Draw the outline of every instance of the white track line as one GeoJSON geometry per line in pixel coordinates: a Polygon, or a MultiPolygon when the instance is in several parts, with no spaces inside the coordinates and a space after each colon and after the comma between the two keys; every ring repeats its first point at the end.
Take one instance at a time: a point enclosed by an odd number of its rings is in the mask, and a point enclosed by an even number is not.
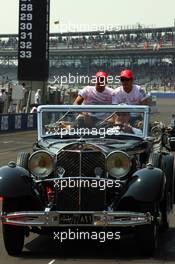
{"type": "Polygon", "coordinates": [[[53,264],[55,262],[55,258],[54,260],[51,261],[47,264],[53,264]]]}

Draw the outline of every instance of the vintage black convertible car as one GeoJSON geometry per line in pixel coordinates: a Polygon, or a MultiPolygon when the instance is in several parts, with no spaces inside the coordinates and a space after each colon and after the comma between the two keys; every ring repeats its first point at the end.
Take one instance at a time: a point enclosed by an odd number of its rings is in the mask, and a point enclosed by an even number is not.
{"type": "Polygon", "coordinates": [[[152,254],[157,246],[159,228],[167,229],[169,224],[169,216],[173,208],[174,198],[174,158],[170,151],[170,147],[162,124],[154,121],[155,117],[150,115],[149,106],[99,106],[77,106],[65,105],[63,106],[39,106],[38,111],[38,133],[37,140],[34,144],[32,153],[19,152],[16,162],[11,162],[6,166],[0,167],[0,195],[3,199],[1,218],[2,222],[4,243],[8,254],[17,255],[21,253],[24,243],[24,238],[32,232],[40,234],[46,234],[58,231],[94,232],[98,233],[102,230],[110,235],[106,238],[114,242],[126,234],[132,232],[138,241],[138,245],[145,253],[152,254]]]}

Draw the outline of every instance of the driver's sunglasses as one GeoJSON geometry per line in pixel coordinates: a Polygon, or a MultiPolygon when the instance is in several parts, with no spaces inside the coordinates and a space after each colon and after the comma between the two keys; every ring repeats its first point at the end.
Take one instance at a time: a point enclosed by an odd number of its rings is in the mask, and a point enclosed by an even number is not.
{"type": "Polygon", "coordinates": [[[121,82],[133,80],[130,78],[120,78],[121,82]]]}

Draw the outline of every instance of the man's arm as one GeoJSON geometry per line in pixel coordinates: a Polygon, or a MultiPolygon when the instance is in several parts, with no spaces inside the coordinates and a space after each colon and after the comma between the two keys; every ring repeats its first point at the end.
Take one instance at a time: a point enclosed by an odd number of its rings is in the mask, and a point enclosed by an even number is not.
{"type": "Polygon", "coordinates": [[[83,103],[84,99],[82,96],[78,95],[73,104],[76,105],[81,105],[83,103]]]}
{"type": "Polygon", "coordinates": [[[148,107],[151,103],[150,97],[148,97],[143,100],[141,102],[142,105],[148,105],[148,107]]]}
{"type": "Polygon", "coordinates": [[[149,95],[147,94],[146,93],[141,87],[140,90],[140,104],[143,105],[151,105],[151,99],[149,95]]]}

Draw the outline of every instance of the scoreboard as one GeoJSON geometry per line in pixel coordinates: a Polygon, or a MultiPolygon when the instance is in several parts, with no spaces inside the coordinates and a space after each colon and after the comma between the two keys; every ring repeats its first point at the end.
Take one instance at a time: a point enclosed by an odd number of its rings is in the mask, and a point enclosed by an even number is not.
{"type": "Polygon", "coordinates": [[[19,30],[18,59],[18,80],[33,81],[45,81],[48,79],[49,63],[49,28],[50,0],[19,0],[19,30]]]}

